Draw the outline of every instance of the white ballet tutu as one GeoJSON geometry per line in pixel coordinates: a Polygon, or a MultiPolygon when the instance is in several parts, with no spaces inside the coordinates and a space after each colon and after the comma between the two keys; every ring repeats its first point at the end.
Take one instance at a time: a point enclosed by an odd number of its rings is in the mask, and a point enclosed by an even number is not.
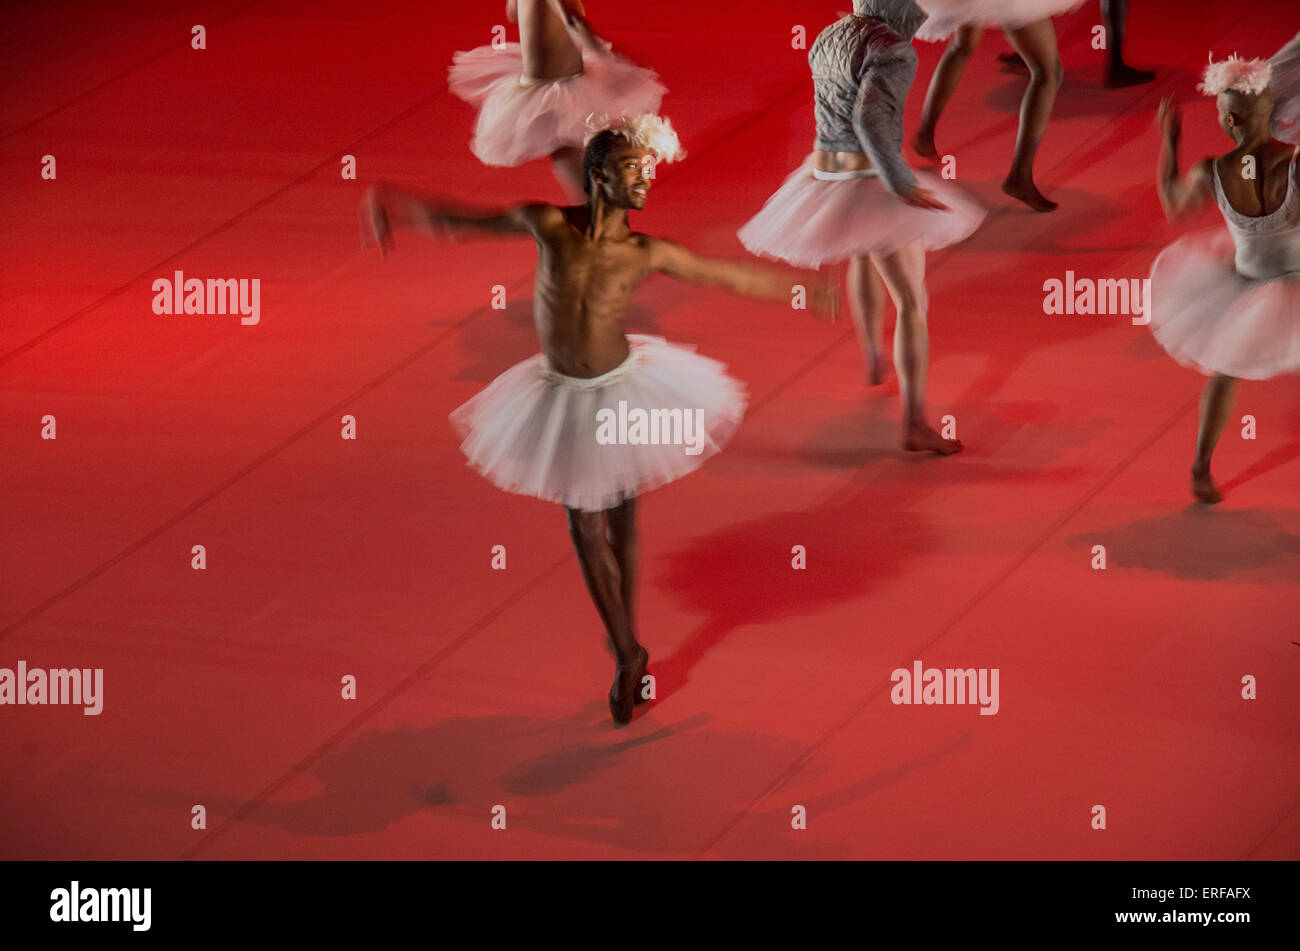
{"type": "Polygon", "coordinates": [[[1009,29],[1016,29],[1037,21],[1070,12],[1083,4],[1084,0],[917,0],[929,17],[915,36],[921,40],[936,41],[945,39],[962,26],[968,24],[997,26],[1009,29]]]}
{"type": "Polygon", "coordinates": [[[1230,233],[1225,229],[1189,235],[1166,247],[1155,260],[1151,276],[1149,326],[1159,343],[1181,364],[1195,368],[1206,375],[1221,374],[1244,379],[1263,379],[1300,370],[1300,272],[1256,281],[1239,275],[1235,267],[1235,247],[1230,233]]]}
{"type": "Polygon", "coordinates": [[[810,155],[767,201],[761,211],[738,231],[738,238],[750,252],[789,262],[795,266],[814,268],[862,254],[888,255],[918,239],[929,251],[962,241],[978,228],[987,212],[960,187],[925,172],[916,173],[919,186],[931,190],[949,209],[944,211],[911,207],[887,190],[873,170],[828,174],[814,169],[810,155]]]}
{"type": "Polygon", "coordinates": [[[513,366],[449,416],[463,440],[461,448],[471,464],[499,488],[585,511],[603,511],[697,469],[729,440],[743,418],[748,399],[744,385],[726,374],[725,365],[658,337],[629,334],[630,354],[622,364],[601,376],[587,379],[558,375],[541,353],[513,366]]]}
{"type": "Polygon", "coordinates": [[[548,155],[564,147],[583,147],[589,116],[656,113],[666,91],[655,72],[614,56],[604,57],[584,49],[582,73],[559,79],[530,80],[522,76],[522,57],[519,43],[508,43],[501,50],[486,46],[455,54],[448,80],[450,92],[480,108],[470,149],[485,165],[514,166],[548,155]]]}

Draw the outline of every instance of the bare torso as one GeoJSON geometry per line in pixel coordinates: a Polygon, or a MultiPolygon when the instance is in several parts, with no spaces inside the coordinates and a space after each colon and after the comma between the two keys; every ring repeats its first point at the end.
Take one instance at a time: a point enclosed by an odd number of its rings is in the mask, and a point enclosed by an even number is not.
{"type": "Polygon", "coordinates": [[[814,150],[813,157],[814,168],[824,171],[843,171],[867,169],[872,168],[872,164],[866,153],[854,152],[837,152],[820,150],[814,150]]]}
{"type": "Polygon", "coordinates": [[[1260,154],[1254,154],[1239,148],[1216,160],[1214,164],[1227,201],[1240,214],[1255,217],[1265,216],[1273,213],[1284,203],[1287,194],[1289,169],[1295,148],[1281,143],[1273,143],[1260,154]],[[1247,170],[1254,172],[1248,178],[1247,170]],[[1243,161],[1249,157],[1251,162],[1243,161]]]}
{"type": "Polygon", "coordinates": [[[571,37],[564,23],[551,5],[550,0],[518,0],[516,5],[522,55],[524,75],[531,79],[558,78],[582,73],[583,66],[582,53],[571,37]]]}
{"type": "Polygon", "coordinates": [[[561,208],[548,206],[539,217],[535,234],[539,251],[534,298],[534,321],[545,354],[557,373],[586,379],[612,370],[627,358],[630,349],[624,333],[624,315],[633,292],[651,268],[650,240],[644,235],[627,230],[596,239],[588,237],[589,211],[583,206],[561,208]]]}

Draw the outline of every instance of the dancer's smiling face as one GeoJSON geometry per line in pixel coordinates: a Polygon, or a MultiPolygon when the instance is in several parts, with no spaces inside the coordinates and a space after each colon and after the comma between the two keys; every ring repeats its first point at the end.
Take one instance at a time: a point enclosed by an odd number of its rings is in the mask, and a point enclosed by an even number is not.
{"type": "Polygon", "coordinates": [[[639,210],[645,207],[651,184],[654,155],[649,150],[621,141],[610,150],[599,170],[592,170],[602,199],[612,207],[639,210]]]}

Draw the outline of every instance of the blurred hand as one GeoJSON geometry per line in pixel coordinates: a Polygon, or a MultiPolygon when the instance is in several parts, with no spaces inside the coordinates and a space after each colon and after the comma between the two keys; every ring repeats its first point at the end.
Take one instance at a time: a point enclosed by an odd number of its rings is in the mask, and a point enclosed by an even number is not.
{"type": "Polygon", "coordinates": [[[838,323],[842,305],[841,301],[839,281],[834,278],[819,277],[813,284],[813,295],[814,313],[820,320],[832,324],[838,323]]]}
{"type": "Polygon", "coordinates": [[[1181,108],[1175,98],[1170,95],[1161,100],[1157,115],[1157,123],[1166,140],[1172,143],[1178,142],[1181,134],[1181,108]]]}
{"type": "Polygon", "coordinates": [[[941,202],[931,190],[915,186],[909,190],[900,194],[900,199],[910,206],[931,210],[948,210],[948,206],[941,202]]]}
{"type": "Polygon", "coordinates": [[[362,248],[378,245],[382,258],[386,258],[388,252],[394,248],[394,242],[386,211],[377,188],[372,186],[364,197],[359,210],[362,248]]]}

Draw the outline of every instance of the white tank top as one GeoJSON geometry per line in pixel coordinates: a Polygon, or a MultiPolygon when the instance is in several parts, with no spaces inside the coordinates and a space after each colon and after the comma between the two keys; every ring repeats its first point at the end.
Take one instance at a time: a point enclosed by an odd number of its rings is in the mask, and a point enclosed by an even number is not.
{"type": "Polygon", "coordinates": [[[1297,160],[1293,155],[1288,171],[1287,191],[1283,203],[1271,214],[1260,216],[1243,215],[1231,206],[1224,193],[1216,162],[1213,166],[1216,202],[1235,241],[1235,269],[1245,277],[1252,279],[1267,279],[1300,272],[1300,189],[1297,185],[1297,160]]]}

